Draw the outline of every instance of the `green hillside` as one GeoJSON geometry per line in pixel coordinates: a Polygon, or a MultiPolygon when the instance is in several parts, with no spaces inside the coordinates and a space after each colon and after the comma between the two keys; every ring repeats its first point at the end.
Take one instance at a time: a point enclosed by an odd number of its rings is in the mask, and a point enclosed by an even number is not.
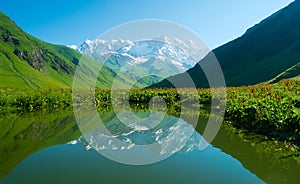
{"type": "MultiPolygon", "coordinates": [[[[74,73],[76,69],[76,66],[82,56],[81,54],[65,46],[50,44],[42,41],[26,33],[4,14],[0,12],[0,87],[27,88],[68,88],[72,86],[74,73]]],[[[88,57],[84,57],[83,70],[86,75],[81,77],[82,84],[93,84],[93,80],[91,76],[95,76],[98,72],[97,70],[99,63],[88,57]]],[[[99,88],[109,88],[116,76],[116,72],[110,69],[103,67],[98,75],[96,85],[99,88]]],[[[130,81],[126,76],[120,76],[121,81],[117,81],[118,86],[122,87],[126,83],[130,81]]]]}
{"type": "Polygon", "coordinates": [[[283,79],[292,78],[298,80],[300,79],[300,63],[299,63],[294,66],[281,73],[277,76],[266,83],[274,83],[278,82],[283,79]]]}
{"type": "MultiPolygon", "coordinates": [[[[213,51],[221,66],[224,74],[227,86],[233,86],[252,85],[267,81],[272,81],[274,82],[286,78],[291,78],[300,75],[299,69],[300,55],[300,1],[297,0],[288,6],[282,9],[260,23],[251,28],[242,36],[214,50],[213,51]]],[[[200,67],[197,64],[195,67],[187,71],[188,73],[193,79],[197,87],[208,87],[208,86],[205,76],[200,67]]],[[[152,86],[156,87],[169,87],[171,86],[167,80],[152,86]]],[[[171,78],[178,81],[182,80],[182,75],[180,74],[172,77],[171,78]]],[[[210,59],[211,55],[209,55],[199,62],[204,62],[210,59]]],[[[182,81],[182,87],[186,87],[184,81],[182,81]]]]}
{"type": "MultiPolygon", "coordinates": [[[[0,84],[1,87],[29,87],[33,88],[52,87],[68,87],[71,83],[71,76],[63,76],[63,74],[71,75],[75,68],[75,65],[68,59],[64,55],[56,53],[52,48],[47,48],[47,44],[27,34],[18,27],[17,27],[15,23],[2,13],[0,13],[0,72],[1,77],[0,84]]],[[[78,60],[80,56],[74,54],[74,58],[78,60]]]]}

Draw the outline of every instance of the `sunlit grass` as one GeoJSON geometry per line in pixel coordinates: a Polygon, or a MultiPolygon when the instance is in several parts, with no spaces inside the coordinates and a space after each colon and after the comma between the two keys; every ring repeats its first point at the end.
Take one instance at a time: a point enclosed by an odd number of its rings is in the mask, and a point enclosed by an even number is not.
{"type": "MultiPolygon", "coordinates": [[[[168,112],[172,114],[181,113],[181,103],[186,102],[192,107],[199,101],[198,105],[210,108],[210,103],[212,99],[225,100],[219,96],[212,97],[210,89],[200,89],[196,91],[191,89],[144,89],[130,90],[129,94],[125,90],[115,91],[113,98],[110,90],[85,90],[83,94],[90,98],[80,98],[76,96],[72,97],[72,93],[71,89],[58,89],[36,90],[29,89],[17,90],[10,88],[0,88],[0,112],[4,113],[13,111],[26,112],[43,110],[44,111],[59,110],[61,109],[72,108],[73,104],[72,98],[76,104],[82,106],[87,104],[91,104],[98,108],[106,108],[111,109],[112,103],[122,105],[122,102],[128,101],[132,104],[140,104],[139,107],[131,105],[131,109],[143,107],[145,109],[149,109],[149,102],[154,103],[157,96],[161,97],[167,105],[168,112]],[[95,96],[89,97],[94,92],[95,96]]],[[[232,88],[227,88],[227,95],[225,121],[237,127],[246,129],[252,132],[260,133],[266,135],[293,142],[300,142],[300,81],[285,80],[273,85],[255,86],[232,88]]],[[[197,108],[190,108],[197,111],[197,108]]]]}

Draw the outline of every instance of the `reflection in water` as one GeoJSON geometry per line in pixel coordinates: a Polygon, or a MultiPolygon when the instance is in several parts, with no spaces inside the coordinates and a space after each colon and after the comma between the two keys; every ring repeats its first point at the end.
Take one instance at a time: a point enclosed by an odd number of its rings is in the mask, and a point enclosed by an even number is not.
{"type": "MultiPolygon", "coordinates": [[[[137,112],[124,111],[113,113],[109,120],[99,124],[95,118],[86,123],[92,125],[96,128],[79,139],[79,141],[88,149],[92,148],[107,157],[115,161],[127,164],[140,165],[149,164],[160,161],[169,157],[173,154],[185,148],[184,147],[193,134],[194,136],[199,135],[199,141],[201,137],[199,134],[194,134],[195,129],[192,125],[179,118],[161,113],[157,112],[137,112]],[[98,127],[94,125],[98,123],[98,127]]],[[[196,142],[193,144],[200,144],[196,142]]]]}
{"type": "MultiPolygon", "coordinates": [[[[79,142],[85,146],[89,150],[92,146],[96,151],[105,150],[126,150],[135,149],[135,146],[155,144],[159,144],[156,150],[150,150],[156,153],[161,155],[169,153],[175,153],[181,150],[193,150],[190,148],[198,147],[201,138],[200,134],[194,132],[194,129],[192,125],[179,118],[171,116],[166,115],[166,116],[159,125],[155,127],[150,129],[142,125],[135,123],[131,124],[130,127],[124,125],[116,116],[110,121],[103,124],[110,133],[108,134],[103,131],[103,127],[99,127],[95,130],[86,135],[79,138],[79,142]]],[[[149,112],[139,112],[139,115],[142,115],[148,118],[149,112]]]]}
{"type": "MultiPolygon", "coordinates": [[[[278,147],[273,148],[274,143],[262,142],[260,136],[250,139],[246,139],[231,131],[225,126],[221,128],[213,143],[205,151],[199,151],[199,142],[202,137],[199,133],[193,132],[189,139],[181,150],[167,160],[152,165],[135,167],[115,163],[103,157],[93,150],[85,151],[89,144],[80,133],[77,126],[72,112],[27,115],[21,116],[12,114],[0,117],[0,171],[1,183],[60,183],[70,183],[81,183],[85,182],[92,183],[143,183],[166,183],[170,182],[177,183],[222,182],[241,183],[257,183],[261,182],[257,177],[268,183],[299,183],[300,179],[298,173],[300,166],[295,160],[282,157],[278,147]],[[49,147],[57,144],[64,144],[60,146],[49,147]]],[[[178,137],[170,136],[170,129],[182,129],[186,131],[194,129],[188,122],[194,118],[192,114],[184,116],[184,120],[171,116],[166,116],[164,122],[153,128],[148,129],[144,127],[134,126],[129,127],[119,123],[113,112],[99,113],[106,128],[110,131],[110,135],[105,134],[101,137],[97,128],[87,134],[85,138],[97,137],[101,142],[99,149],[118,152],[131,150],[137,147],[157,141],[167,146],[158,149],[151,149],[153,153],[160,154],[171,153],[180,149],[173,144],[168,144],[173,140],[178,141],[178,137]],[[118,140],[126,140],[130,147],[124,147],[111,140],[111,135],[118,140]]],[[[202,132],[208,119],[200,119],[198,124],[197,131],[202,132]]],[[[144,111],[137,116],[144,117],[148,116],[144,111]]]]}
{"type": "MultiPolygon", "coordinates": [[[[202,137],[198,132],[194,132],[190,138],[183,147],[176,147],[176,144],[172,144],[170,143],[177,140],[175,139],[180,139],[180,137],[168,137],[167,139],[175,138],[172,140],[166,140],[166,139],[162,140],[161,134],[163,133],[159,130],[151,135],[146,136],[141,132],[134,130],[128,134],[124,134],[116,137],[124,142],[124,144],[120,144],[120,141],[116,142],[111,136],[103,135],[99,135],[98,133],[93,132],[90,134],[72,141],[68,143],[74,145],[79,143],[84,146],[89,151],[92,147],[96,148],[96,151],[103,150],[126,150],[133,149],[135,145],[141,145],[140,141],[149,143],[147,139],[151,139],[151,143],[155,139],[158,143],[162,145],[160,150],[152,150],[159,154],[174,153],[178,152],[183,153],[187,153],[192,151],[196,149],[198,150],[202,150],[199,143],[202,137]],[[90,145],[89,142],[93,142],[93,146],[90,145]],[[90,140],[87,143],[86,139],[90,140]],[[92,135],[95,133],[97,136],[92,135]],[[94,138],[97,137],[97,140],[94,138]]],[[[191,131],[190,129],[186,131],[191,131]]]]}
{"type": "Polygon", "coordinates": [[[4,177],[8,173],[25,158],[35,152],[45,148],[53,145],[64,144],[72,140],[77,138],[81,135],[79,131],[72,111],[66,111],[68,112],[56,113],[39,113],[23,115],[17,114],[9,114],[5,116],[0,117],[0,179],[4,177]]]}

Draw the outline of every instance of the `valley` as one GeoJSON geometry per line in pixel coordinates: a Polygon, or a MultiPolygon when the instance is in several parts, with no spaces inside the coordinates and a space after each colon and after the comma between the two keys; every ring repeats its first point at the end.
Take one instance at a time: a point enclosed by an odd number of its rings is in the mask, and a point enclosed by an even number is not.
{"type": "Polygon", "coordinates": [[[223,45],[212,50],[188,40],[163,36],[148,40],[108,39],[97,38],[92,40],[86,39],[82,44],[67,46],[48,43],[25,32],[5,14],[0,12],[0,183],[39,183],[43,182],[55,183],[54,178],[58,177],[62,182],[81,183],[87,181],[98,181],[101,175],[101,181],[128,182],[133,181],[130,176],[144,170],[146,178],[138,176],[134,180],[141,182],[147,178],[147,182],[198,183],[204,181],[216,183],[224,182],[275,183],[299,183],[300,179],[296,173],[300,167],[300,10],[300,1],[296,0],[249,29],[241,36],[223,45]],[[205,65],[213,78],[218,78],[210,59],[217,59],[227,84],[211,87],[203,68],[205,65]],[[154,164],[141,156],[141,152],[147,156],[151,155],[165,161],[154,164]],[[215,137],[212,141],[206,135],[206,126],[217,129],[215,137]],[[112,155],[119,159],[120,164],[107,158],[112,155]],[[130,158],[134,164],[123,162],[123,158],[130,158]],[[147,166],[134,167],[139,160],[147,166]],[[167,177],[163,177],[158,167],[163,168],[167,177]],[[190,76],[192,85],[185,77],[190,76]],[[115,172],[123,177],[114,177],[115,172]],[[201,177],[193,177],[200,172],[201,177]],[[98,153],[104,153],[100,158],[98,153]],[[175,171],[179,176],[174,176],[175,171]]]}

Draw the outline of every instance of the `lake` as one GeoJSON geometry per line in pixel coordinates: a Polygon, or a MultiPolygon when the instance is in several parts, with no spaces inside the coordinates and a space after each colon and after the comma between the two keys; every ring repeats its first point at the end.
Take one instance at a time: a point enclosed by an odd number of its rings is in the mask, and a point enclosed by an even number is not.
{"type": "MultiPolygon", "coordinates": [[[[98,126],[83,136],[79,129],[72,111],[63,112],[19,114],[2,115],[0,119],[0,183],[6,184],[41,183],[147,183],[300,183],[300,163],[284,152],[284,145],[279,142],[270,141],[259,135],[244,135],[223,124],[214,140],[204,150],[200,149],[199,143],[202,138],[202,134],[207,122],[207,118],[199,118],[192,113],[188,114],[181,118],[170,115],[165,116],[161,123],[149,128],[140,125],[126,126],[120,122],[115,112],[100,112],[99,115],[110,135],[102,133],[98,126]],[[190,122],[197,118],[198,122],[195,132],[190,122]],[[156,147],[145,149],[141,146],[157,143],[156,147]],[[152,158],[157,159],[155,163],[150,162],[152,158]],[[169,130],[179,130],[174,134],[169,130]],[[127,165],[127,161],[137,165],[127,165]],[[176,144],[183,140],[184,144],[176,144]],[[143,162],[152,164],[138,164],[143,162]]],[[[131,112],[141,118],[146,118],[154,112],[131,112]]],[[[121,113],[129,113],[125,111],[121,113]]]]}

